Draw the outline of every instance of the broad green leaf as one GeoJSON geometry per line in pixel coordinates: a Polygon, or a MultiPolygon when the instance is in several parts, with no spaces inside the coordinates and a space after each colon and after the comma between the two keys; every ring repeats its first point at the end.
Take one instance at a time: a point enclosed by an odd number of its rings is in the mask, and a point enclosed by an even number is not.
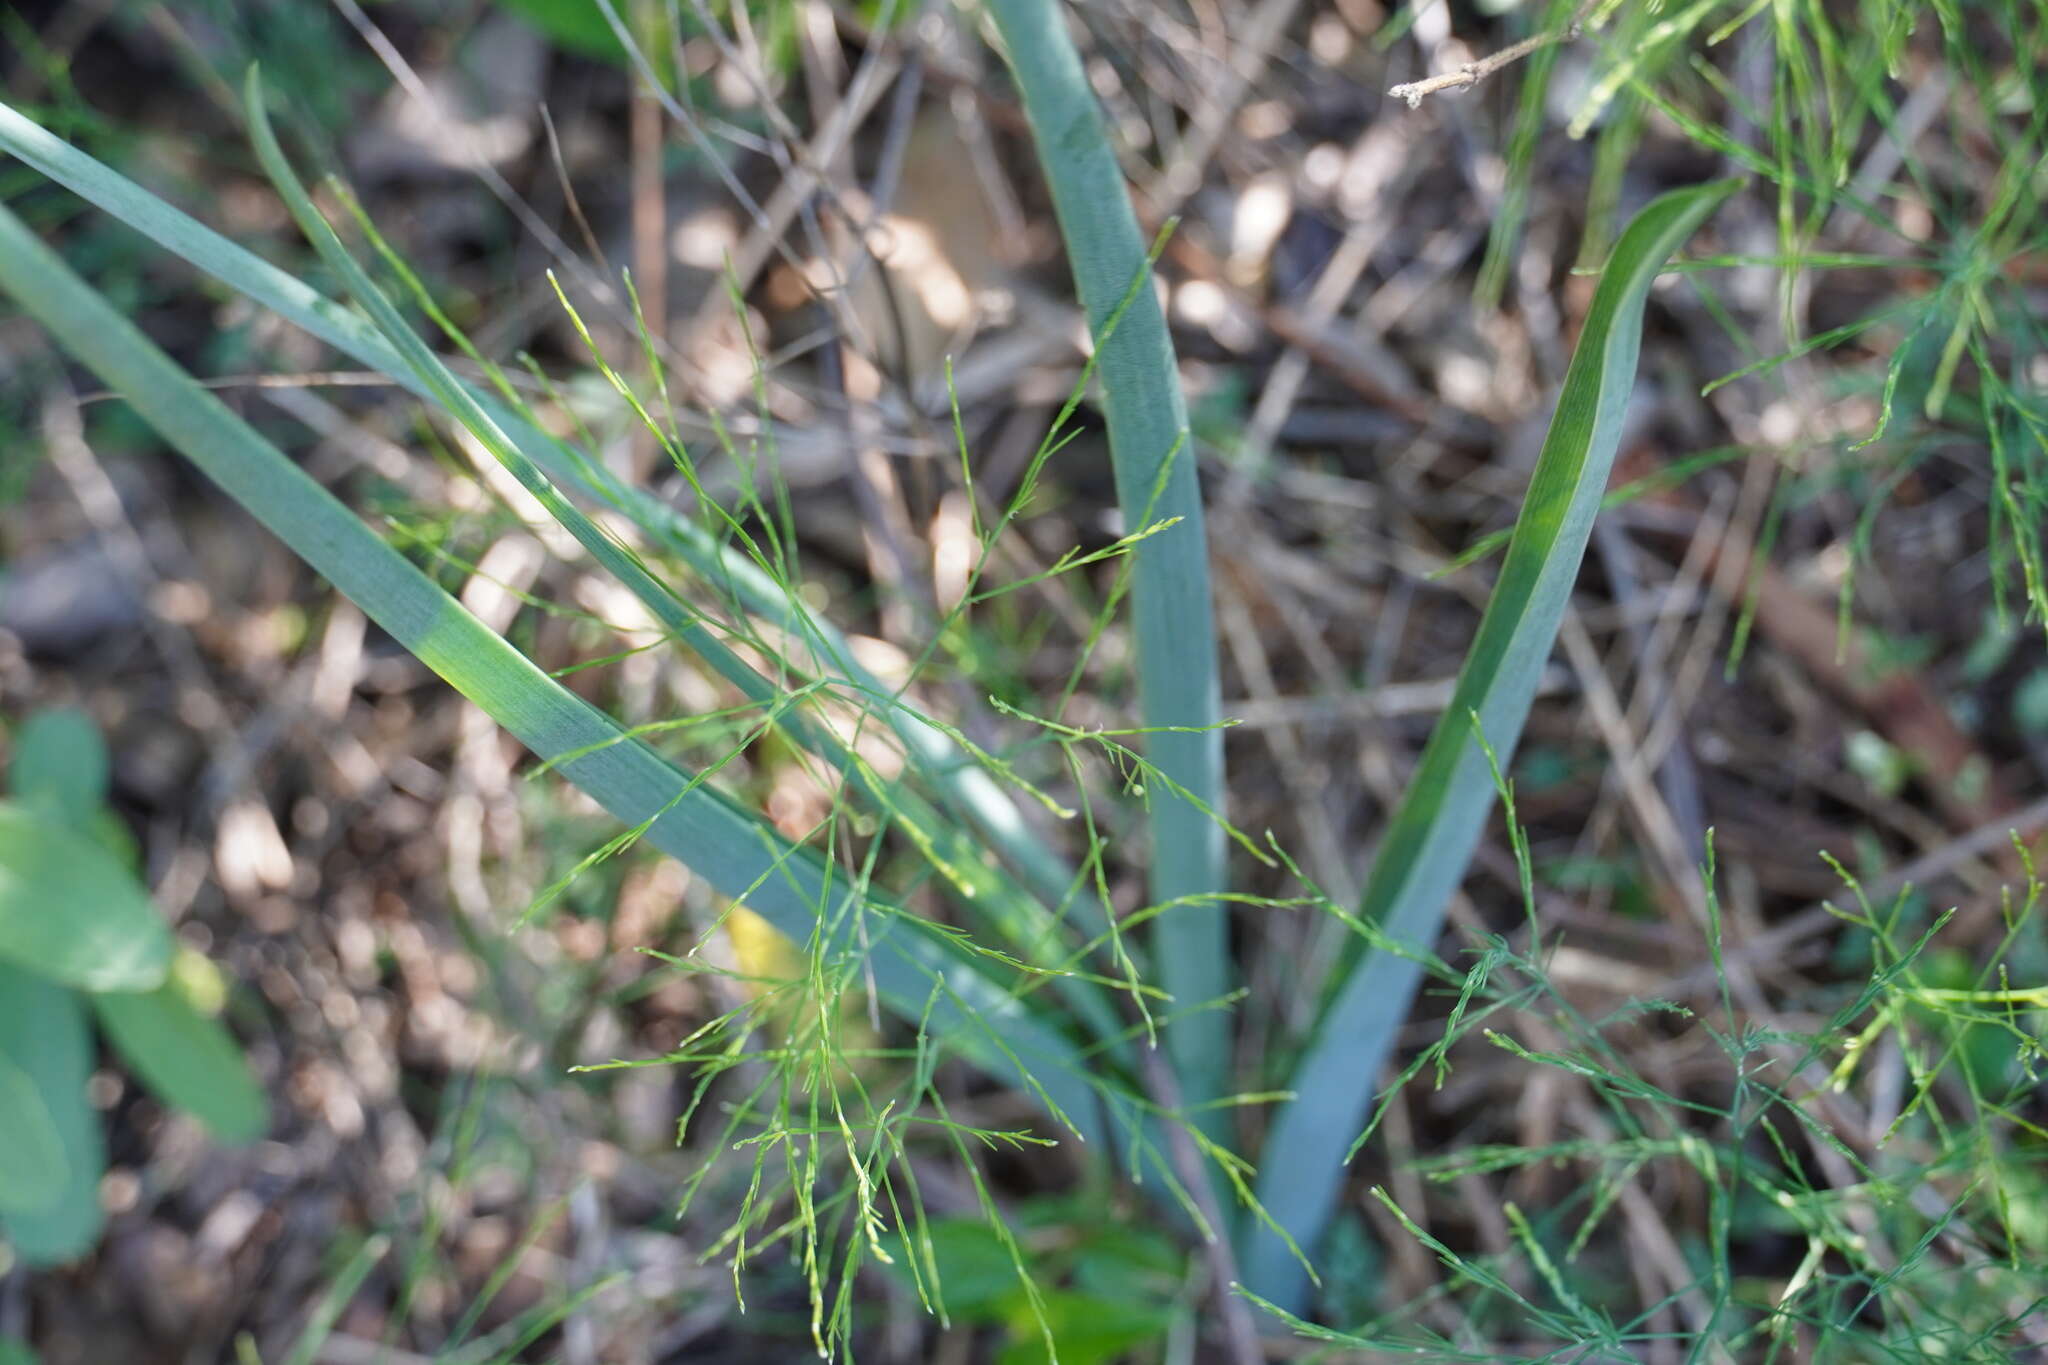
{"type": "Polygon", "coordinates": [[[65,1174],[48,1208],[33,1211],[11,1210],[0,1213],[0,1235],[31,1265],[66,1263],[88,1252],[97,1241],[103,1221],[97,1186],[105,1165],[105,1150],[99,1115],[89,1106],[86,1091],[94,1056],[85,1008],[78,993],[0,962],[0,1055],[30,1079],[50,1118],[65,1160],[65,1174]]]}
{"type": "MultiPolygon", "coordinates": [[[[1098,102],[1068,33],[1066,7],[1055,0],[990,0],[989,7],[1023,100],[1084,310],[1098,345],[1098,364],[1119,504],[1127,530],[1175,517],[1179,523],[1137,545],[1132,557],[1132,599],[1141,711],[1148,761],[1181,790],[1150,789],[1150,899],[1172,909],[1154,921],[1152,967],[1183,1014],[1163,1031],[1185,1105],[1219,1099],[1229,1079],[1230,1015],[1216,1005],[1232,989],[1227,924],[1222,904],[1204,898],[1226,891],[1221,707],[1202,503],[1176,362],[1121,168],[1104,132],[1098,102]]],[[[1204,1128],[1221,1133],[1223,1110],[1202,1110],[1204,1128]]]]}
{"type": "Polygon", "coordinates": [[[793,844],[699,778],[671,764],[565,688],[464,609],[318,484],[162,353],[9,212],[0,208],[0,283],[75,356],[125,399],[166,439],[418,658],[648,842],[682,861],[728,898],[741,899],[798,943],[821,935],[829,952],[867,942],[867,975],[882,1002],[1003,1079],[1023,1087],[1060,1123],[1095,1141],[1110,1133],[1096,1102],[1102,1066],[939,930],[880,897],[849,887],[847,875],[793,844]]]}
{"type": "Polygon", "coordinates": [[[390,1242],[384,1235],[367,1238],[355,1251],[334,1280],[313,1304],[305,1327],[283,1365],[314,1365],[321,1357],[321,1349],[331,1335],[336,1323],[364,1282],[389,1250],[390,1242]]]}
{"type": "Polygon", "coordinates": [[[161,1099],[196,1116],[224,1143],[245,1143],[262,1136],[268,1125],[268,1104],[234,1039],[205,1005],[204,973],[213,967],[195,954],[182,953],[163,985],[147,993],[103,992],[91,997],[103,1029],[130,1069],[161,1099]]]}
{"type": "Polygon", "coordinates": [[[621,63],[625,62],[626,54],[597,0],[496,0],[499,6],[517,15],[538,29],[556,44],[585,56],[621,63]]]}
{"type": "Polygon", "coordinates": [[[18,803],[0,801],[0,957],[61,983],[89,991],[153,989],[163,981],[171,958],[172,938],[143,886],[102,844],[18,803]]]}
{"type": "Polygon", "coordinates": [[[952,1322],[989,1323],[1000,1321],[1006,1304],[1023,1292],[1014,1258],[997,1231],[981,1218],[956,1217],[931,1221],[928,1228],[929,1250],[898,1234],[889,1238],[892,1259],[887,1269],[909,1287],[936,1271],[936,1283],[924,1283],[934,1302],[952,1322]]]}
{"type": "Polygon", "coordinates": [[[39,1359],[35,1352],[24,1343],[9,1339],[0,1339],[0,1365],[39,1365],[39,1359]]]}
{"type": "Polygon", "coordinates": [[[1096,1225],[1075,1254],[1073,1277],[1075,1287],[1100,1296],[1136,1300],[1150,1298],[1161,1303],[1175,1297],[1187,1276],[1187,1253],[1166,1225],[1129,1223],[1096,1225]]]}
{"type": "MultiPolygon", "coordinates": [[[[1448,900],[1463,876],[1496,798],[1492,772],[1473,725],[1505,766],[1511,758],[1574,583],[1615,456],[1639,358],[1643,310],[1651,286],[1670,257],[1740,182],[1724,181],[1666,193],[1642,209],[1623,234],[1600,280],[1497,582],[1445,713],[1440,717],[1377,855],[1358,913],[1403,950],[1370,949],[1342,984],[1293,1076],[1291,1099],[1268,1134],[1256,1190],[1261,1203],[1300,1248],[1312,1251],[1336,1203],[1350,1151],[1369,1112],[1380,1070],[1415,994],[1424,955],[1435,942],[1448,900]]],[[[1283,1308],[1298,1308],[1307,1278],[1293,1248],[1267,1227],[1251,1226],[1242,1261],[1247,1288],[1283,1308]]]]}
{"type": "Polygon", "coordinates": [[[0,1052],[0,1216],[10,1212],[45,1212],[54,1205],[68,1176],[68,1166],[55,1124],[33,1077],[5,1054],[0,1052]]]}
{"type": "MultiPolygon", "coordinates": [[[[1010,793],[958,747],[947,732],[931,724],[856,660],[846,638],[746,555],[647,490],[633,486],[490,397],[465,386],[492,421],[556,485],[619,511],[657,544],[688,565],[703,581],[797,641],[860,694],[887,702],[881,712],[920,771],[1015,870],[1033,895],[1048,904],[1065,904],[1077,882],[1074,871],[1035,834],[1010,793]]],[[[364,319],[217,233],[0,103],[0,148],[237,291],[425,399],[436,400],[434,388],[364,319]]],[[[1107,923],[1093,898],[1082,896],[1078,907],[1091,934],[1107,923]]]]}
{"type": "Polygon", "coordinates": [[[37,712],[24,722],[15,736],[14,755],[8,773],[10,791],[18,799],[76,830],[85,830],[106,801],[110,768],[104,743],[90,717],[76,708],[53,708],[37,712]]]}
{"type": "Polygon", "coordinates": [[[1105,1365],[1164,1335],[1172,1320],[1172,1310],[1163,1304],[1100,1296],[1069,1290],[1055,1289],[1042,1291],[1035,1306],[1019,1294],[1013,1302],[1009,1327],[1012,1341],[996,1356],[998,1365],[1047,1365],[1051,1358],[1044,1336],[1049,1332],[1060,1365],[1105,1365]]]}

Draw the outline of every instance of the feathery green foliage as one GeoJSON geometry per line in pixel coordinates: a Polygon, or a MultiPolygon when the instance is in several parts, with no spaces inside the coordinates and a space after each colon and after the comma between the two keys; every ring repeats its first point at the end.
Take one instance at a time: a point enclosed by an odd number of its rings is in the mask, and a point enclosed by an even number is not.
{"type": "MultiPolygon", "coordinates": [[[[869,867],[839,868],[783,838],[713,788],[654,754],[642,737],[593,710],[480,624],[386,543],[154,348],[9,214],[0,213],[0,284],[46,323],[57,337],[189,457],[407,647],[625,823],[630,834],[680,858],[720,890],[760,912],[806,951],[805,971],[787,987],[807,1000],[804,1030],[780,1056],[767,1090],[733,1112],[733,1135],[753,1141],[760,1156],[785,1151],[787,1193],[803,1205],[819,1176],[818,1147],[837,1147],[861,1194],[857,1245],[876,1252],[877,1209],[902,1210],[916,1199],[889,1174],[932,1079],[937,1038],[1033,1095],[1059,1128],[1103,1146],[1128,1148],[1133,1169],[1163,1175],[1139,1098],[1018,990],[1020,962],[904,913],[869,884],[869,867]],[[851,1056],[835,1001],[867,987],[918,1031],[906,1103],[846,1086],[851,1056]]],[[[466,401],[431,352],[390,333],[403,326],[373,283],[328,239],[328,260],[386,328],[385,352],[421,386],[451,405],[492,451],[543,490],[545,475],[519,460],[486,411],[466,401]]],[[[830,1261],[820,1259],[846,1209],[841,1205],[801,1215],[821,1311],[830,1261]]],[[[710,1031],[736,1062],[756,1020],[727,1019],[710,1031]]],[[[637,571],[627,547],[607,544],[584,522],[593,544],[629,580],[637,571]]],[[[286,194],[309,212],[273,144],[264,148],[286,194]]],[[[952,1143],[1021,1140],[944,1123],[952,1143]]],[[[843,1300],[833,1323],[819,1325],[820,1343],[845,1331],[843,1300]]],[[[754,1234],[781,1240],[773,1223],[753,1233],[743,1224],[736,1263],[754,1234]]],[[[333,304],[300,299],[306,315],[337,317],[333,304]]],[[[556,511],[573,524],[580,514],[557,499],[556,511]]],[[[716,1061],[684,1047],[676,1060],[716,1061]]],[[[768,1219],[765,1201],[744,1222],[768,1219]]],[[[780,694],[771,710],[802,699],[780,694]]],[[[318,240],[324,223],[305,222],[318,240]]]]}
{"type": "MultiPolygon", "coordinates": [[[[458,545],[395,527],[396,547],[220,406],[0,209],[0,284],[193,460],[405,645],[594,798],[626,831],[576,862],[572,878],[641,842],[681,859],[729,901],[760,913],[796,946],[769,974],[732,973],[691,954],[665,966],[713,978],[736,1001],[666,1056],[628,1065],[687,1065],[695,1071],[688,1120],[739,1155],[738,1215],[717,1249],[738,1274],[773,1250],[804,1281],[820,1351],[845,1351],[856,1324],[855,1273],[876,1261],[930,1308],[1001,1329],[1016,1351],[1089,1349],[1068,1332],[1085,1295],[1011,1228],[974,1160],[976,1149],[1074,1137],[1201,1223],[1137,1049],[1165,1040],[1190,1137],[1247,1210],[1232,1229],[1246,1286],[1305,1334],[1354,1348],[1494,1360],[1491,1340],[1544,1341],[1569,1358],[1620,1359],[1676,1334],[1757,1358],[1969,1356],[2041,1308],[2021,1258],[2043,1245],[2045,1188],[2023,1107],[2045,1002],[2003,974],[2031,950],[2021,938],[2040,893],[2009,909],[2012,933],[1989,965],[1946,955],[1925,920],[1898,906],[1846,916],[1869,983],[1824,1002],[1826,1026],[1806,1037],[1771,1033],[1730,1005],[1712,1030],[1730,1065],[1726,1098],[1668,1094],[1630,1070],[1612,1035],[1646,1012],[1685,1014],[1668,1001],[1587,1020],[1546,977],[1540,938],[1486,940],[1463,971],[1436,959],[1445,907],[1510,762],[1608,481],[1651,285],[1699,224],[1738,189],[1727,180],[1656,198],[1615,238],[1624,169],[1653,119],[1766,187],[1775,255],[1730,254],[1686,263],[1690,285],[1726,318],[1708,271],[1775,271],[1783,301],[1781,336],[1732,332],[1744,379],[1777,384],[1800,357],[1840,344],[1891,348],[1866,427],[1802,464],[1788,452],[1779,505],[1847,482],[1868,499],[1860,544],[1884,497],[1956,431],[1979,438],[1994,463],[1989,563],[2024,615],[2048,607],[2041,528],[2048,523],[2048,421],[2034,375],[2044,351],[2020,266],[2043,249],[2040,156],[2048,102],[2017,89],[1973,48],[1972,25],[2006,23],[2018,51],[2039,54],[2042,16],[2018,2],[1922,7],[1864,0],[1853,23],[1820,6],[1786,3],[1552,4],[1535,21],[1582,19],[1597,59],[1575,131],[1598,133],[1584,261],[1603,273],[1492,600],[1354,917],[1323,902],[1234,895],[1224,867],[1231,842],[1248,856],[1286,860],[1225,821],[1215,654],[1195,457],[1165,322],[1094,95],[1052,0],[990,0],[1051,190],[1096,351],[981,556],[967,600],[936,625],[932,654],[1019,582],[982,588],[992,542],[1012,525],[1090,382],[1100,382],[1124,532],[1107,550],[1061,557],[1036,583],[1100,561],[1120,570],[1088,638],[1092,649],[1127,589],[1133,606],[1139,723],[1118,730],[1070,724],[1064,698],[996,701],[992,718],[1029,737],[991,753],[854,659],[845,637],[802,598],[789,522],[743,481],[730,506],[711,498],[666,395],[643,395],[599,351],[577,305],[557,290],[594,367],[697,493],[689,514],[629,484],[523,412],[516,388],[442,314],[431,291],[358,214],[387,291],[300,187],[251,96],[263,163],[354,310],[317,294],[0,105],[0,148],[417,395],[473,451],[510,473],[734,703],[710,714],[632,722],[600,713],[468,615],[415,566],[467,571],[458,545]],[[1304,1310],[1304,1253],[1327,1270],[1339,1235],[1363,1239],[1341,1198],[1347,1160],[1377,1130],[1374,1096],[1420,982],[1456,998],[1445,1035],[1401,1074],[1448,1065],[1459,1042],[1474,1037],[1588,1083],[1610,1135],[1538,1148],[1428,1154],[1433,1181],[1557,1161],[1591,1171],[1583,1191],[1553,1210],[1505,1209],[1513,1249],[1504,1256],[1451,1247],[1382,1192],[1385,1211],[1450,1269],[1469,1332],[1447,1335],[1432,1304],[1376,1304],[1334,1332],[1290,1316],[1304,1310]],[[1331,913],[1359,941],[1270,1129],[1254,1194],[1248,1165],[1221,1145],[1232,1092],[1276,1079],[1234,1075],[1226,905],[1331,913]],[[1951,85],[1939,98],[1970,109],[2003,159],[1991,200],[1961,206],[1909,150],[1904,165],[1939,231],[1900,228],[1905,195],[1863,181],[1859,158],[1922,110],[1897,82],[1908,35],[1938,25],[1951,85]],[[1709,1242],[1684,1251],[1699,1268],[1676,1302],[1626,1309],[1600,1231],[1646,1172],[1705,1192],[1709,1242]],[[730,793],[727,769],[786,739],[793,759],[836,794],[830,818],[797,838],[778,833],[730,793]],[[1808,279],[1902,265],[1931,273],[1935,286],[1817,336],[1799,336],[1792,299],[1808,279]],[[1885,1144],[1852,1143],[1821,1082],[1847,1081],[1895,1045],[1914,1082],[1885,1144]],[[981,1129],[950,1111],[935,1075],[956,1052],[1030,1096],[1051,1121],[1013,1132],[981,1129]],[[957,1155],[986,1224],[925,1216],[911,1152],[957,1155]],[[1767,1220],[1804,1248],[1769,1293],[1736,1273],[1730,1244],[1741,1226],[1767,1220]],[[1141,825],[1149,845],[1149,903],[1112,917],[1104,849],[1141,825]],[[1703,53],[1746,43],[1767,57],[1764,87],[1733,84],[1703,53]],[[1070,819],[1085,856],[1071,866],[1021,812],[1034,803],[1070,819]],[[414,307],[487,378],[459,379],[406,320],[414,307]],[[1851,220],[1890,250],[1820,252],[1824,230],[1851,220]],[[1514,1034],[1517,1011],[1561,1020],[1562,1042],[1514,1034]],[[885,777],[862,742],[885,734],[903,770],[885,777]],[[964,928],[905,907],[928,891],[964,928]],[[1841,1159],[1854,1180],[1816,1180],[1814,1162],[1841,1159]],[[1143,818],[1122,818],[1107,796],[1121,785],[1143,818]],[[878,1030],[858,1006],[870,995],[894,1018],[878,1030]]],[[[1479,295],[1504,292],[1564,48],[1539,47],[1526,67],[1479,295]]],[[[49,1179],[76,1115],[11,1110],[0,1197],[49,1179]]],[[[147,1074],[150,995],[101,1014],[147,1074]]],[[[23,1021],[0,1010],[0,1064],[11,1036],[84,1036],[84,1018],[23,1021]]],[[[521,1333],[470,1342],[450,1359],[513,1359],[521,1333]]],[[[722,432],[720,454],[750,474],[775,458],[722,432]]],[[[1174,1319],[1148,1298],[1112,1351],[1174,1319]]],[[[384,1251],[369,1247],[335,1287],[340,1305],[384,1251]]],[[[0,1105],[38,1082],[0,1065],[0,1105]]],[[[570,1309],[548,1304],[520,1330],[543,1331],[570,1309]]],[[[681,1195],[696,1200],[721,1177],[701,1170],[681,1195]]]]}

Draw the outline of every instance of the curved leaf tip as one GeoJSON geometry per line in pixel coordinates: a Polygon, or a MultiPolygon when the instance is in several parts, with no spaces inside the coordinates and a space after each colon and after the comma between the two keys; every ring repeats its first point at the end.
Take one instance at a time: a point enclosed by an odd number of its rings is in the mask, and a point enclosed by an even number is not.
{"type": "Polygon", "coordinates": [[[1377,1092],[1379,1075],[1413,999],[1450,896],[1462,879],[1491,812],[1496,793],[1489,746],[1502,766],[1510,762],[1570,596],[1615,457],[1639,358],[1642,317],[1651,286],[1675,252],[1743,181],[1726,180],[1661,194],[1638,213],[1617,241],[1590,307],[1493,594],[1465,659],[1451,702],[1437,723],[1377,856],[1358,912],[1399,947],[1371,949],[1357,962],[1328,1008],[1289,1088],[1295,1093],[1268,1133],[1256,1196],[1288,1236],[1262,1226],[1248,1227],[1243,1259],[1246,1286],[1256,1294],[1291,1311],[1300,1308],[1309,1280],[1302,1250],[1312,1253],[1341,1192],[1346,1165],[1377,1092]]]}

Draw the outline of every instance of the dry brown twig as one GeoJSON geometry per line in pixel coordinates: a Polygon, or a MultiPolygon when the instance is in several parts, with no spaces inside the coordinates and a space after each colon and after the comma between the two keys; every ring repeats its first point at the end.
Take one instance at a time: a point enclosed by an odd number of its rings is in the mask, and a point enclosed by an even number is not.
{"type": "Polygon", "coordinates": [[[1389,88],[1389,96],[1405,100],[1411,109],[1418,107],[1424,97],[1447,90],[1468,88],[1477,84],[1495,72],[1546,46],[1574,40],[1582,33],[1581,18],[1575,18],[1558,31],[1531,36],[1488,56],[1462,65],[1452,71],[1389,88]]]}

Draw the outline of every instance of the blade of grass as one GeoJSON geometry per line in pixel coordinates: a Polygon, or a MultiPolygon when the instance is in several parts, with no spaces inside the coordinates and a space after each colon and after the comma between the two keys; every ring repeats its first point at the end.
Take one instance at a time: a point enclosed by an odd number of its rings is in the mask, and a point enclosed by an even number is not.
{"type": "Polygon", "coordinates": [[[1093,1141],[1105,1132],[1094,1094],[1100,1066],[936,930],[874,895],[864,897],[843,875],[627,734],[472,616],[312,479],[165,356],[12,214],[0,207],[0,286],[188,458],[418,658],[628,826],[693,869],[723,895],[744,901],[799,944],[823,934],[833,947],[851,950],[850,918],[868,914],[869,976],[885,1006],[911,1021],[928,1019],[947,1043],[1033,1096],[1058,1123],[1093,1141]]]}
{"type": "MultiPolygon", "coordinates": [[[[1060,904],[1075,881],[1073,870],[1032,831],[1009,793],[955,743],[946,731],[894,697],[892,690],[859,664],[843,634],[807,610],[796,596],[742,553],[655,496],[625,482],[599,463],[586,459],[495,399],[463,383],[496,427],[558,486],[616,509],[704,580],[771,625],[803,641],[858,692],[887,702],[881,710],[916,764],[950,806],[967,818],[1042,902],[1060,904]]],[[[427,384],[364,319],[203,225],[93,158],[71,147],[4,103],[0,103],[0,148],[252,300],[422,397],[434,397],[427,384]]],[[[1078,908],[1099,918],[1099,908],[1085,903],[1078,908]]]]}
{"type": "MultiPolygon", "coordinates": [[[[1294,1095],[1267,1136],[1257,1189],[1259,1200],[1302,1249],[1313,1249],[1336,1203],[1348,1158],[1373,1101],[1377,1078],[1419,982],[1419,956],[1434,944],[1449,896],[1462,878],[1496,798],[1486,747],[1510,761],[1572,589],[1616,453],[1639,356],[1643,309],[1651,286],[1673,253],[1741,182],[1723,181],[1667,193],[1645,207],[1621,235],[1595,294],[1494,591],[1461,670],[1451,703],[1435,728],[1376,858],[1358,913],[1404,950],[1373,949],[1357,963],[1324,1015],[1290,1085],[1294,1095]]],[[[1243,1260],[1248,1287],[1263,1299],[1298,1311],[1306,1288],[1306,1270],[1283,1238],[1254,1225],[1243,1260]]]]}
{"type": "Polygon", "coordinates": [[[306,1326],[283,1365],[316,1365],[323,1347],[349,1303],[389,1248],[388,1238],[375,1235],[362,1243],[330,1285],[313,1304],[306,1326]]]}
{"type": "Polygon", "coordinates": [[[1137,545],[1132,558],[1132,592],[1141,711],[1150,763],[1188,795],[1149,790],[1152,903],[1178,907],[1153,929],[1153,965],[1160,983],[1187,1013],[1165,1032],[1166,1042],[1184,1100],[1220,1132],[1220,1111],[1200,1107],[1226,1093],[1231,1048],[1229,1016],[1220,1008],[1195,1008],[1222,1000],[1232,988],[1226,914],[1220,904],[1201,899],[1225,890],[1220,696],[1201,498],[1176,363],[1128,192],[1057,0],[991,0],[989,6],[1024,103],[1081,300],[1097,347],[1116,488],[1126,531],[1177,518],[1178,525],[1137,545]]]}

